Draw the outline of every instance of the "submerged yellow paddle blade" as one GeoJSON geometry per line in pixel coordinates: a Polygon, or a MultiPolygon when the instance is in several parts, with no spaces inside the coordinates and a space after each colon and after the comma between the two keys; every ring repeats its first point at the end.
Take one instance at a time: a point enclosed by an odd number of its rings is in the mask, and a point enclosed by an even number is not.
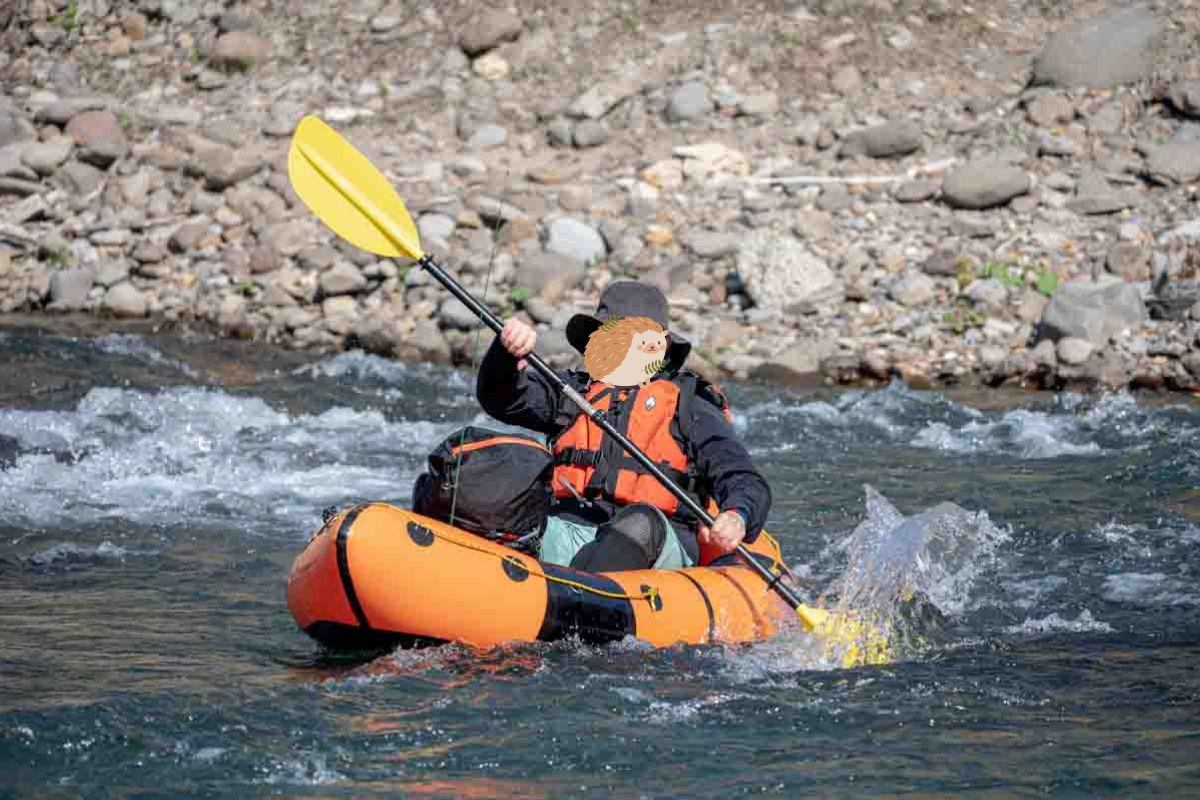
{"type": "Polygon", "coordinates": [[[403,202],[381,172],[360,152],[334,130],[315,116],[307,116],[299,123],[293,136],[288,159],[289,178],[296,193],[315,215],[342,238],[359,248],[386,257],[405,256],[419,260],[423,255],[417,230],[403,202]]]}
{"type": "Polygon", "coordinates": [[[842,666],[847,667],[888,664],[895,660],[888,637],[877,627],[857,613],[831,612],[824,609],[802,605],[795,610],[808,631],[826,640],[829,650],[842,649],[842,666]]]}

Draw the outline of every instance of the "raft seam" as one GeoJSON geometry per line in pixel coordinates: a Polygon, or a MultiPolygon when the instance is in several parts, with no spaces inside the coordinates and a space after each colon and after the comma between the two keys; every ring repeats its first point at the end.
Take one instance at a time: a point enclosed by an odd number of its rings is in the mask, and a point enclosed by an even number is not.
{"type": "Polygon", "coordinates": [[[756,637],[761,637],[766,628],[765,621],[763,617],[758,613],[758,610],[743,586],[724,571],[727,568],[715,568],[714,573],[729,581],[743,598],[747,605],[756,626],[756,637]]]}
{"type": "Polygon", "coordinates": [[[683,571],[676,571],[681,575],[689,580],[696,588],[700,594],[706,608],[708,615],[709,622],[708,627],[708,642],[715,642],[715,615],[713,606],[707,592],[697,580],[687,573],[683,571]]]}
{"type": "Polygon", "coordinates": [[[347,600],[361,628],[371,628],[357,596],[348,562],[348,538],[355,521],[361,512],[367,508],[367,504],[360,504],[352,509],[345,517],[339,526],[336,543],[336,551],[339,574],[347,600]]]}

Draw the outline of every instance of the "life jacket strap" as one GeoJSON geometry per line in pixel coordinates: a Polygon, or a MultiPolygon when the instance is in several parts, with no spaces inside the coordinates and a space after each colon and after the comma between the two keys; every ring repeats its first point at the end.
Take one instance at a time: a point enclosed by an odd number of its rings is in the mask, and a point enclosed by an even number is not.
{"type": "Polygon", "coordinates": [[[571,447],[567,447],[556,453],[554,459],[556,464],[575,466],[589,466],[594,467],[598,465],[602,458],[601,450],[589,450],[571,447]]]}

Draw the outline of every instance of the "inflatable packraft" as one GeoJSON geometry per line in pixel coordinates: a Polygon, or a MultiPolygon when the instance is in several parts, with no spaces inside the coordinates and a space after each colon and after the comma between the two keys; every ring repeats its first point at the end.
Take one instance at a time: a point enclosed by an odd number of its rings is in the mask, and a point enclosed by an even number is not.
{"type": "MultiPolygon", "coordinates": [[[[288,607],[301,628],[319,642],[333,648],[389,647],[458,642],[482,648],[513,641],[548,641],[575,636],[588,643],[606,643],[632,636],[658,647],[677,643],[744,642],[767,638],[796,615],[754,570],[744,565],[591,573],[546,563],[502,545],[393,505],[368,502],[331,515],[296,558],[287,583],[288,607]]],[[[777,574],[781,563],[773,538],[763,535],[748,547],[777,574]]]]}

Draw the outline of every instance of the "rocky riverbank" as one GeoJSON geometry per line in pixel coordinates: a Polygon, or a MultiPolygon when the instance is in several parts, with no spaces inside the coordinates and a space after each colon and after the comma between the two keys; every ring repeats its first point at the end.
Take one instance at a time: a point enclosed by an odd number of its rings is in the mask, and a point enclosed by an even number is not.
{"type": "Polygon", "coordinates": [[[1200,1],[1172,0],[1133,6],[1017,0],[975,8],[945,0],[872,0],[699,4],[660,0],[529,2],[487,9],[475,3],[17,0],[0,15],[0,314],[80,313],[209,325],[223,334],[321,350],[359,347],[403,359],[469,361],[477,321],[420,270],[343,246],[298,202],[287,183],[286,152],[295,123],[317,113],[368,154],[394,183],[418,223],[424,246],[500,314],[522,314],[541,327],[540,350],[559,364],[576,360],[561,332],[567,316],[590,307],[606,282],[626,275],[661,284],[674,302],[675,330],[695,342],[696,366],[715,375],[779,381],[880,382],[899,377],[914,385],[1133,386],[1195,392],[1200,385],[1200,37],[1200,1]]]}

